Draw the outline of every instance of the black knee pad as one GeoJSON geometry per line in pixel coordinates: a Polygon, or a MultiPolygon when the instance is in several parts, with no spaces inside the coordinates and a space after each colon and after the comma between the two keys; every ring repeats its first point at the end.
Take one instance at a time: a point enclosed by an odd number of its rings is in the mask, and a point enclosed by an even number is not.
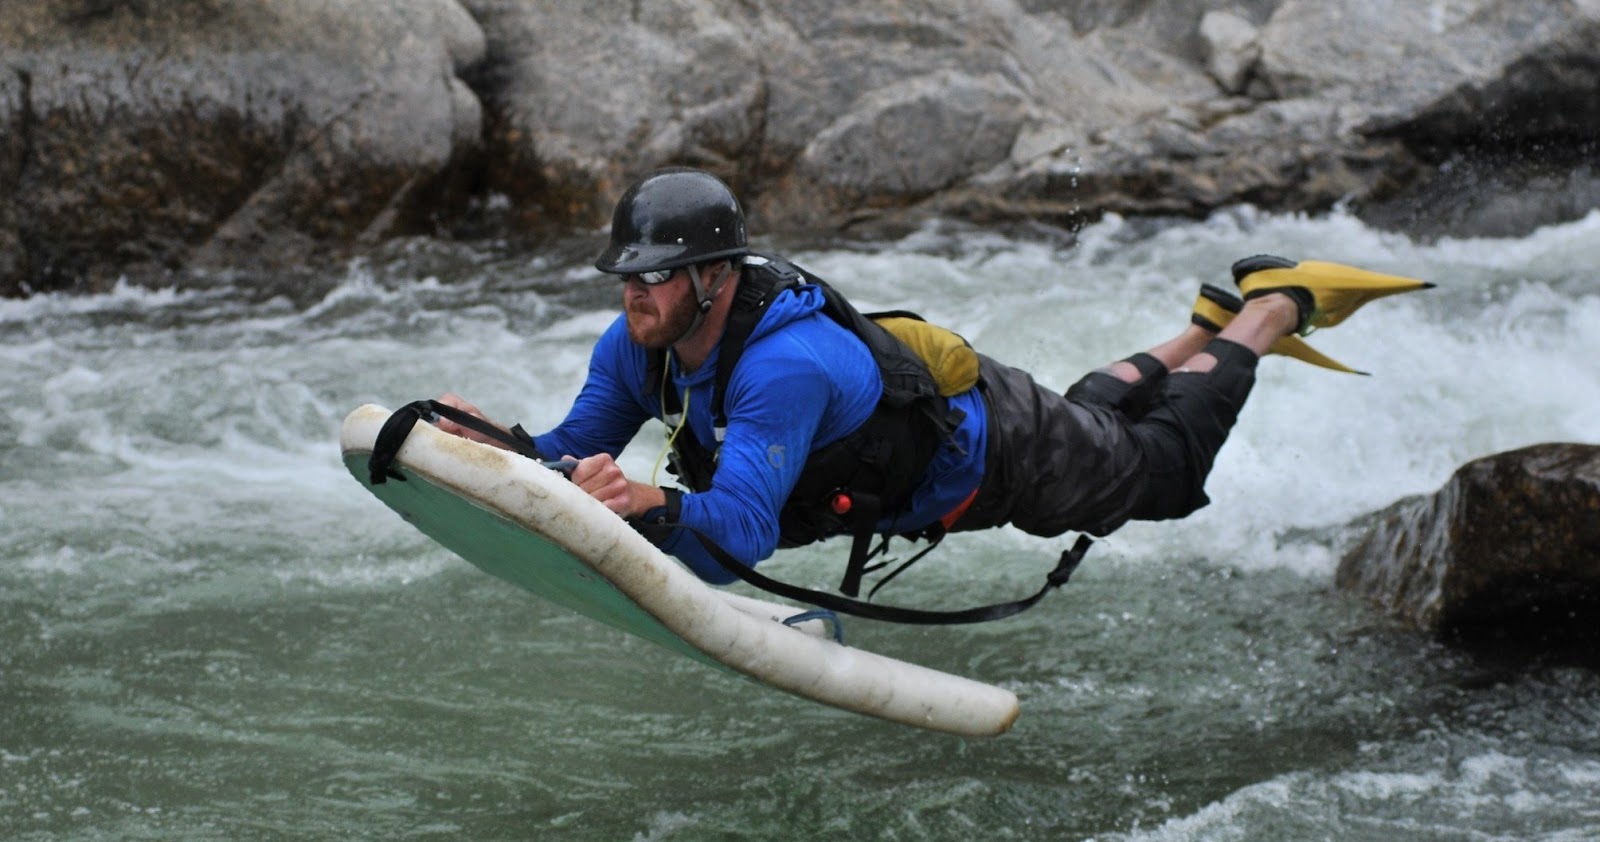
{"type": "Polygon", "coordinates": [[[1168,373],[1164,365],[1151,355],[1140,353],[1123,360],[1135,367],[1141,375],[1139,380],[1130,384],[1102,370],[1090,372],[1067,390],[1065,398],[1079,403],[1103,405],[1134,419],[1142,417],[1154,407],[1168,373]]]}
{"type": "Polygon", "coordinates": [[[1207,376],[1209,386],[1232,402],[1236,412],[1244,403],[1253,387],[1259,357],[1248,348],[1233,341],[1217,338],[1210,341],[1203,350],[1217,360],[1217,364],[1207,376]]]}

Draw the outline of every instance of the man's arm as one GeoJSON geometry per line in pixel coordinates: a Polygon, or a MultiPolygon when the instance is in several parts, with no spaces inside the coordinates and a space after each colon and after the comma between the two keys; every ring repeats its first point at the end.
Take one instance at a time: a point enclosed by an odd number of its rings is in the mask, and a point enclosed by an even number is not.
{"type": "Polygon", "coordinates": [[[658,545],[686,563],[701,578],[720,585],[735,579],[709,553],[704,543],[711,543],[750,567],[772,555],[780,540],[780,513],[801,474],[815,442],[827,442],[854,428],[872,411],[879,382],[877,371],[869,356],[859,371],[829,367],[829,361],[812,358],[780,338],[778,342],[757,350],[766,352],[756,361],[749,354],[734,377],[727,396],[728,426],[719,454],[711,488],[701,493],[683,494],[677,502],[676,522],[685,528],[665,532],[658,545]],[[854,380],[864,393],[860,405],[842,409],[836,398],[839,377],[854,380]]]}

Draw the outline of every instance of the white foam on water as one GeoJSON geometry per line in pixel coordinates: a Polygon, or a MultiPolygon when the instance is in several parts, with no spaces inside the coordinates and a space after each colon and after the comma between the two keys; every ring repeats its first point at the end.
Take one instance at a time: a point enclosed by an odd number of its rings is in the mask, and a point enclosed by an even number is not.
{"type": "MultiPolygon", "coordinates": [[[[1403,770],[1359,769],[1322,773],[1299,771],[1247,786],[1188,815],[1168,819],[1157,827],[1095,837],[1100,842],[1193,842],[1200,840],[1248,840],[1282,838],[1475,838],[1555,841],[1591,839],[1596,817],[1592,799],[1595,762],[1588,760],[1550,760],[1489,751],[1455,759],[1447,756],[1429,759],[1422,767],[1403,770]]],[[[1406,764],[1415,766],[1419,758],[1407,757],[1406,764]]]]}
{"type": "Polygon", "coordinates": [[[96,313],[128,307],[150,309],[199,300],[207,296],[203,290],[181,291],[174,288],[148,288],[130,284],[120,278],[107,292],[96,295],[76,295],[68,293],[44,293],[20,299],[0,298],[0,325],[31,322],[41,318],[69,314],[96,313]]]}

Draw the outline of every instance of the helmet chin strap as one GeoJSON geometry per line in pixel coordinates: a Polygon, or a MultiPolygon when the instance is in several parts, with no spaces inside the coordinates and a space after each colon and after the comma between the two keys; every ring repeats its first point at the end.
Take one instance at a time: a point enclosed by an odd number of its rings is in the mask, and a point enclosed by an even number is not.
{"type": "Polygon", "coordinates": [[[722,269],[713,280],[708,289],[702,282],[700,264],[690,264],[687,268],[689,272],[697,302],[697,310],[693,321],[686,331],[671,344],[675,345],[688,339],[695,334],[702,325],[706,316],[713,307],[716,296],[735,272],[733,261],[724,261],[722,269]]]}

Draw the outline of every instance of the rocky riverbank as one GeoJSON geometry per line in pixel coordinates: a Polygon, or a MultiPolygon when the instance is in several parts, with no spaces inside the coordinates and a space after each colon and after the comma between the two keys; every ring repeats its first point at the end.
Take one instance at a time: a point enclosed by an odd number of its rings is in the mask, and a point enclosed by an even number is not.
{"type": "Polygon", "coordinates": [[[1580,215],[1600,203],[1600,176],[1590,162],[1600,130],[1600,6],[1588,1],[1459,0],[1419,3],[1295,0],[1129,0],[1062,7],[1036,2],[819,2],[775,7],[722,0],[574,4],[496,0],[130,0],[5,0],[0,33],[0,293],[101,288],[119,276],[180,279],[189,268],[246,270],[356,252],[407,234],[518,233],[601,226],[621,184],[665,163],[697,164],[723,175],[747,200],[757,232],[891,228],[931,215],[1068,227],[1105,213],[1194,216],[1235,203],[1314,212],[1344,202],[1372,221],[1418,233],[1514,233],[1580,215]]]}

